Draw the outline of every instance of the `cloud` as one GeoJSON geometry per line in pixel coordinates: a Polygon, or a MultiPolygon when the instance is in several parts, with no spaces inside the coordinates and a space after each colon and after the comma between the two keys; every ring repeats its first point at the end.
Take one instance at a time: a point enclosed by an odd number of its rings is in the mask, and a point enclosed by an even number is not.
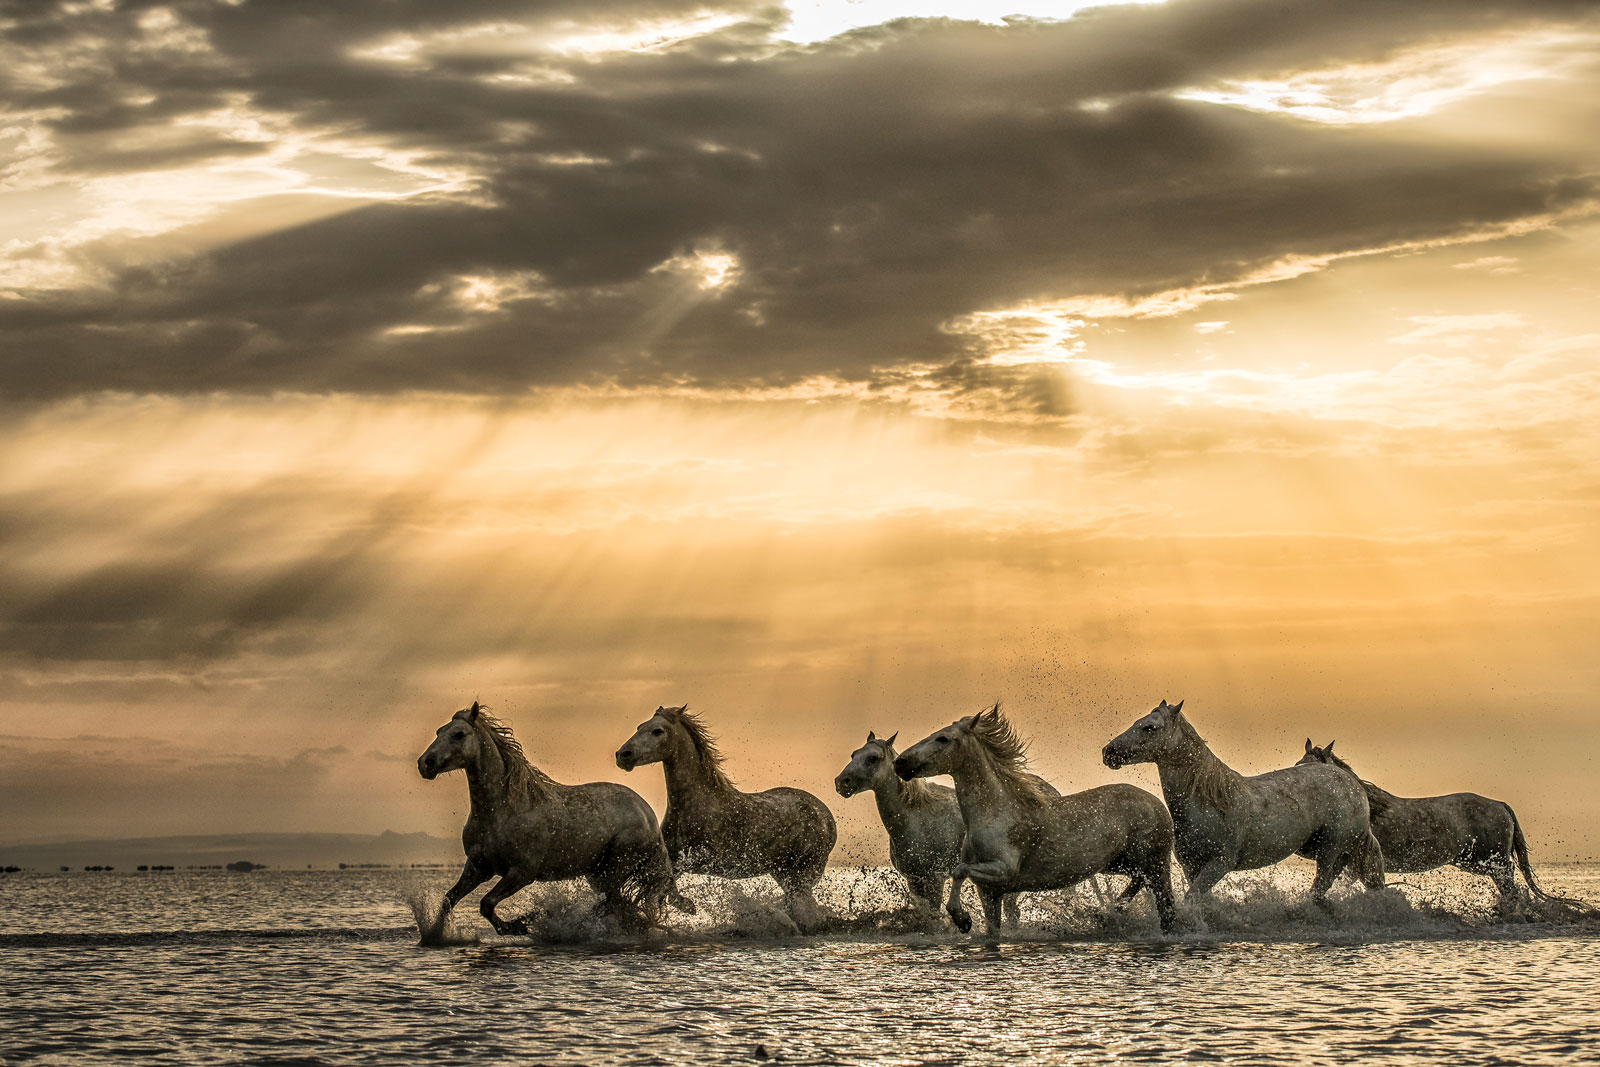
{"type": "Polygon", "coordinates": [[[81,285],[13,288],[0,314],[14,354],[0,371],[0,389],[11,398],[44,399],[108,389],[140,392],[437,390],[492,394],[570,383],[733,388],[784,385],[818,377],[865,382],[912,367],[956,365],[971,352],[949,323],[1021,303],[1201,291],[1223,296],[1289,259],[1321,267],[1347,255],[1542,225],[1593,206],[1592,163],[1578,144],[1504,144],[1323,125],[1174,94],[1234,78],[1367,63],[1494,34],[1549,33],[1591,5],[1281,5],[1208,0],[1099,10],[1059,23],[901,22],[800,49],[774,41],[775,10],[735,7],[672,44],[574,56],[555,46],[576,32],[683,17],[689,6],[377,5],[194,5],[97,13],[41,6],[11,27],[12,46],[63,57],[8,85],[52,180],[181,164],[189,175],[279,145],[270,168],[305,186],[309,153],[361,152],[385,167],[433,168],[435,187],[199,252],[159,253],[117,266],[96,242],[36,249],[48,262],[86,268],[81,285]],[[241,139],[175,125],[224,112],[241,139]],[[717,263],[718,285],[685,266],[717,263]],[[494,301],[459,299],[471,285],[494,301]]]}

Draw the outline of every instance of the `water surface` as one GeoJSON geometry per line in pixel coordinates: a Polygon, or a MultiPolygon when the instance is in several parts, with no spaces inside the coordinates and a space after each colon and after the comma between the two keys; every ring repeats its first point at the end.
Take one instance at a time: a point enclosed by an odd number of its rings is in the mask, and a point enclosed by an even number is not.
{"type": "MultiPolygon", "coordinates": [[[[1186,915],[1184,931],[1162,939],[1147,913],[1109,924],[1089,892],[1032,900],[1018,936],[996,948],[940,928],[910,933],[888,914],[899,901],[883,872],[833,871],[828,900],[843,917],[832,935],[783,937],[782,921],[763,887],[689,884],[704,914],[647,939],[622,940],[592,923],[583,893],[556,889],[517,898],[544,923],[542,940],[496,938],[472,916],[461,945],[422,949],[408,901],[451,882],[445,871],[176,872],[9,875],[0,880],[7,930],[0,934],[0,1062],[63,1063],[119,1057],[166,1063],[376,1063],[461,1061],[572,1064],[830,1063],[1096,1063],[1138,1059],[1264,1063],[1343,1063],[1362,1055],[1381,1063],[1570,1063],[1600,1047],[1600,924],[1578,921],[1494,922],[1486,894],[1464,877],[1421,878],[1381,902],[1347,891],[1328,914],[1300,902],[1296,874],[1240,880],[1208,913],[1186,915]]],[[[1545,876],[1553,886],[1594,898],[1600,867],[1560,867],[1545,876]]]]}

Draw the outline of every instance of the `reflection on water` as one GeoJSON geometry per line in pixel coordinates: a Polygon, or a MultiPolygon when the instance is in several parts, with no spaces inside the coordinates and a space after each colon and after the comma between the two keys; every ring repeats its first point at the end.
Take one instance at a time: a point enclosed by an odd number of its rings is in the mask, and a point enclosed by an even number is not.
{"type": "MultiPolygon", "coordinates": [[[[529,895],[526,904],[554,925],[550,943],[497,938],[476,927],[481,943],[422,949],[406,898],[440,890],[445,872],[314,872],[25,875],[0,878],[0,1061],[74,1062],[117,1055],[153,1062],[230,1063],[268,1059],[320,1062],[756,1063],[759,1050],[784,1063],[1099,1063],[1117,1059],[1224,1060],[1245,1063],[1343,1063],[1362,1055],[1383,1063],[1570,1062],[1600,1045],[1600,924],[1490,921],[1470,882],[1447,875],[1370,902],[1358,891],[1340,896],[1331,915],[1304,906],[1290,875],[1240,882],[1171,940],[1156,936],[1152,916],[1135,914],[1113,930],[1088,892],[1029,900],[1019,937],[999,945],[980,945],[942,928],[921,932],[879,929],[891,906],[836,871],[830,885],[836,908],[856,898],[834,934],[818,938],[772,938],[761,923],[776,894],[751,885],[689,884],[703,914],[649,939],[579,942],[574,933],[591,921],[583,893],[555,889],[529,895]]],[[[1595,900],[1600,867],[1549,867],[1551,887],[1595,900]]]]}

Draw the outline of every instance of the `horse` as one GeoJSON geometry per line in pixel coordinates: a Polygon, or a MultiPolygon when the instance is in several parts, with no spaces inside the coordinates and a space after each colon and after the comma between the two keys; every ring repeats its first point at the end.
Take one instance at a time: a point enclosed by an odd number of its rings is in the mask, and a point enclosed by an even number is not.
{"type": "Polygon", "coordinates": [[[1470,792],[1423,798],[1399,797],[1361,778],[1333,749],[1334,741],[1317,748],[1308,737],[1300,764],[1330,764],[1354,776],[1366,793],[1371,815],[1371,828],[1382,849],[1387,872],[1416,873],[1451,865],[1470,873],[1489,876],[1498,890],[1500,914],[1509,915],[1518,897],[1514,871],[1519,867],[1530,893],[1546,901],[1570,906],[1578,903],[1546,892],[1535,881],[1523,832],[1511,805],[1470,792]]]}
{"type": "Polygon", "coordinates": [[[506,724],[488,714],[476,700],[445,723],[417,762],[420,775],[427,781],[457,768],[465,771],[471,806],[462,836],[466,858],[460,877],[446,894],[440,922],[466,894],[493,876],[501,879],[483,896],[478,909],[500,935],[524,935],[530,932],[522,920],[504,920],[495,913],[498,903],[532,883],[584,877],[601,897],[599,910],[633,929],[658,923],[663,902],[676,894],[671,865],[653,810],[637,793],[617,783],[560,784],[531,764],[506,724]]]}
{"type": "Polygon", "coordinates": [[[813,895],[837,838],[834,817],[822,801],[804,790],[782,787],[751,794],[738,790],[722,768],[723,756],[702,720],[685,706],[659,708],[615,754],[617,766],[626,772],[649,763],[663,763],[667,788],[667,809],[662,821],[662,834],[675,873],[700,873],[735,879],[771,875],[782,892],[789,915],[802,931],[814,928],[820,920],[820,908],[813,895]]]}
{"type": "Polygon", "coordinates": [[[950,773],[968,838],[963,860],[952,870],[952,889],[946,909],[960,930],[969,931],[972,924],[959,899],[960,879],[969,878],[978,885],[989,940],[999,937],[1002,895],[1008,893],[1069,888],[1099,872],[1129,875],[1132,881],[1117,903],[1120,909],[1145,887],[1154,895],[1162,931],[1170,928],[1175,913],[1170,871],[1174,826],[1165,808],[1154,795],[1130,785],[1108,785],[1064,796],[1048,794],[1026,770],[1026,746],[997,705],[956,721],[910,748],[893,762],[896,775],[905,780],[950,773]]]}
{"type": "Polygon", "coordinates": [[[1384,888],[1383,853],[1370,828],[1367,797],[1351,776],[1322,765],[1299,765],[1248,777],[1230,769],[1214,754],[1182,712],[1183,700],[1172,706],[1165,700],[1103,748],[1103,762],[1113,769],[1140,762],[1155,762],[1176,832],[1175,853],[1190,882],[1186,900],[1205,896],[1228,872],[1266,867],[1297,853],[1317,862],[1310,896],[1321,906],[1336,877],[1349,865],[1368,889],[1384,888]]]}
{"type": "MultiPolygon", "coordinates": [[[[943,885],[962,858],[966,831],[954,788],[918,779],[903,782],[892,769],[897,754],[893,744],[898,735],[880,739],[870,730],[864,745],[852,753],[851,760],[835,778],[835,789],[845,799],[870,789],[874,793],[880,817],[889,837],[891,866],[905,878],[912,897],[929,908],[937,908],[943,900],[943,885]]],[[[1004,919],[1014,927],[1020,918],[1014,893],[1003,898],[1004,919]]],[[[1040,787],[1053,795],[1060,795],[1044,779],[1036,779],[1040,787]]]]}

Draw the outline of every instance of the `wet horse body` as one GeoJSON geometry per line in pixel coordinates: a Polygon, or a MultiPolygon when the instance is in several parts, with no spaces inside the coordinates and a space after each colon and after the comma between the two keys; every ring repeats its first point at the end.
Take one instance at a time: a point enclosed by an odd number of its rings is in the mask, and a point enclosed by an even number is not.
{"type": "Polygon", "coordinates": [[[661,830],[674,871],[739,879],[771,874],[782,892],[791,917],[802,930],[815,924],[821,912],[813,893],[824,872],[838,833],[831,812],[818,798],[803,790],[781,787],[750,794],[737,789],[721,768],[723,758],[702,722],[685,707],[660,707],[616,753],[617,766],[626,771],[655,761],[664,764],[668,800],[661,830]]]}
{"type": "MultiPolygon", "coordinates": [[[[836,776],[835,787],[840,796],[847,798],[869,789],[873,792],[880,818],[888,835],[891,866],[905,878],[913,898],[934,909],[942,904],[945,884],[965,856],[966,829],[955,789],[921,779],[901,780],[892,767],[897,756],[893,743],[898,734],[882,740],[869,731],[866,743],[852,754],[851,762],[836,776]]],[[[1014,894],[1008,894],[1002,902],[1006,920],[1014,925],[1019,917],[1014,894]]],[[[1047,782],[1034,776],[1039,787],[1052,795],[1060,795],[1047,782]]]]}
{"type": "Polygon", "coordinates": [[[944,885],[952,869],[960,863],[965,828],[954,789],[919,779],[904,782],[893,772],[894,738],[880,739],[870,732],[865,745],[852,754],[851,762],[835,779],[836,792],[847,798],[868,789],[873,792],[880,818],[888,835],[891,866],[904,877],[913,896],[935,908],[942,902],[944,885]]]}
{"type": "Polygon", "coordinates": [[[1506,803],[1469,792],[1422,798],[1399,797],[1359,777],[1350,765],[1332,752],[1333,742],[1319,749],[1308,740],[1300,765],[1325,764],[1340,768],[1358,781],[1368,797],[1373,832],[1381,846],[1387,872],[1417,873],[1449,866],[1491,878],[1498,892],[1501,912],[1509,911],[1518,898],[1515,871],[1519,866],[1530,892],[1546,900],[1560,900],[1545,892],[1535,881],[1522,829],[1512,808],[1506,803]]]}
{"type": "Polygon", "coordinates": [[[600,910],[635,928],[658,920],[662,904],[673,891],[672,870],[653,811],[638,793],[616,783],[559,784],[529,763],[508,728],[475,703],[448,720],[418,761],[419,772],[425,780],[458,768],[466,772],[471,806],[462,837],[466,857],[462,874],[445,896],[445,915],[468,893],[490,878],[500,878],[480,901],[480,911],[500,934],[526,934],[523,922],[500,919],[495,906],[531,883],[583,878],[602,896],[600,910]]]}
{"type": "Polygon", "coordinates": [[[1181,713],[1182,704],[1168,705],[1165,701],[1104,747],[1103,760],[1112,770],[1137,762],[1155,762],[1176,833],[1175,854],[1189,881],[1188,897],[1206,895],[1228,872],[1264,868],[1297,853],[1318,863],[1311,896],[1321,903],[1338,874],[1350,865],[1368,889],[1384,887],[1383,854],[1370,830],[1367,796],[1349,775],[1318,765],[1301,765],[1247,777],[1225,766],[1181,713]]]}
{"type": "Polygon", "coordinates": [[[1145,887],[1152,890],[1163,930],[1171,925],[1174,910],[1169,870],[1174,828],[1165,808],[1155,796],[1130,785],[1105,786],[1063,796],[1041,790],[1036,777],[1026,772],[1024,746],[996,706],[951,724],[910,748],[895,761],[896,774],[907,779],[942,774],[952,774],[967,836],[963,860],[952,872],[952,890],[947,906],[952,919],[965,931],[972,924],[959,900],[960,881],[969,878],[978,886],[989,938],[999,935],[1003,894],[1069,888],[1101,872],[1127,875],[1133,880],[1119,903],[1124,904],[1145,887]]]}

